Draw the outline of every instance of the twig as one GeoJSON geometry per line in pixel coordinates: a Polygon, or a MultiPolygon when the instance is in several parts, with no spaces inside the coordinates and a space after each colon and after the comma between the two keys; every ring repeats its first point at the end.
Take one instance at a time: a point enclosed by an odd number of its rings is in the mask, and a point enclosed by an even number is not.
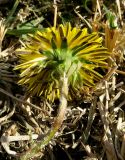
{"type": "Polygon", "coordinates": [[[80,19],[86,23],[90,30],[92,30],[92,27],[88,21],[76,10],[78,8],[74,9],[74,11],[80,19]]]}
{"type": "Polygon", "coordinates": [[[54,6],[53,4],[54,10],[54,27],[56,27],[57,23],[57,4],[56,0],[54,0],[54,6]]]}
{"type": "Polygon", "coordinates": [[[119,96],[120,97],[122,93],[120,90],[110,101],[109,104],[109,108],[112,107],[113,107],[113,108],[114,112],[115,110],[113,106],[114,106],[115,101],[118,100],[119,96]]]}
{"type": "Polygon", "coordinates": [[[109,123],[106,116],[105,117],[104,104],[102,103],[102,99],[101,101],[97,103],[98,105],[99,110],[103,124],[104,124],[105,136],[104,134],[103,141],[105,146],[107,157],[108,160],[112,160],[110,159],[114,160],[117,160],[117,157],[115,152],[115,148],[114,147],[112,138],[111,133],[109,126],[109,123]]]}
{"type": "Polygon", "coordinates": [[[121,154],[120,153],[120,149],[118,144],[119,136],[118,137],[122,123],[122,118],[121,113],[119,113],[118,122],[117,121],[117,126],[115,134],[115,149],[117,153],[117,155],[120,160],[124,160],[121,154]]]}
{"type": "Polygon", "coordinates": [[[118,8],[119,18],[122,25],[123,25],[122,17],[121,14],[122,16],[121,11],[120,4],[120,0],[116,0],[116,3],[118,8]]]}
{"type": "Polygon", "coordinates": [[[116,76],[113,76],[112,79],[112,90],[115,91],[116,87],[116,76]]]}
{"type": "Polygon", "coordinates": [[[82,141],[81,144],[87,153],[88,156],[92,159],[97,160],[97,159],[94,154],[93,154],[89,145],[84,145],[84,143],[82,141]]]}
{"type": "Polygon", "coordinates": [[[82,139],[83,143],[86,143],[89,137],[91,129],[91,126],[95,117],[95,112],[97,101],[97,97],[95,97],[95,98],[91,104],[89,112],[87,126],[84,133],[83,132],[82,139]]]}
{"type": "Polygon", "coordinates": [[[99,0],[96,0],[97,8],[101,17],[102,14],[101,13],[101,8],[99,2],[99,0]]]}
{"type": "Polygon", "coordinates": [[[121,154],[122,156],[124,160],[125,158],[125,133],[123,136],[121,149],[121,154]]]}
{"type": "Polygon", "coordinates": [[[105,75],[103,79],[96,84],[95,88],[93,88],[93,91],[96,87],[96,89],[99,88],[100,88],[100,84],[101,84],[106,81],[108,81],[113,74],[117,71],[117,66],[111,67],[113,68],[109,67],[106,66],[105,68],[107,68],[109,70],[107,74],[105,75]]]}
{"type": "Polygon", "coordinates": [[[17,141],[23,141],[33,139],[37,139],[38,137],[38,135],[36,134],[32,134],[34,135],[29,136],[31,135],[22,135],[8,136],[4,136],[4,134],[1,138],[1,142],[3,143],[4,142],[10,143],[8,142],[17,141]]]}
{"type": "Polygon", "coordinates": [[[1,92],[6,95],[17,101],[30,106],[33,108],[34,108],[46,113],[46,111],[31,103],[26,101],[24,101],[16,97],[4,90],[5,89],[0,88],[0,92],[1,92]]]}
{"type": "Polygon", "coordinates": [[[110,70],[107,74],[103,79],[103,82],[105,80],[109,80],[112,75],[117,71],[118,72],[117,68],[119,67],[115,66],[113,68],[109,68],[110,70]]]}
{"type": "Polygon", "coordinates": [[[29,136],[31,135],[26,135],[12,136],[8,136],[2,135],[0,139],[1,144],[7,153],[11,155],[16,155],[17,153],[16,152],[11,150],[9,147],[9,143],[15,141],[23,141],[33,139],[37,139],[38,137],[38,135],[36,134],[32,134],[34,135],[29,136]]]}
{"type": "Polygon", "coordinates": [[[107,118],[108,117],[108,113],[109,101],[110,100],[109,95],[109,86],[106,80],[105,82],[105,95],[106,99],[105,110],[105,117],[107,118]]]}
{"type": "Polygon", "coordinates": [[[125,99],[124,101],[120,103],[117,107],[114,108],[114,112],[117,112],[124,104],[125,106],[125,99]]]}
{"type": "Polygon", "coordinates": [[[7,119],[8,119],[13,115],[15,111],[15,107],[13,107],[12,111],[3,117],[0,118],[0,123],[4,122],[2,121],[7,121],[7,119]]]}

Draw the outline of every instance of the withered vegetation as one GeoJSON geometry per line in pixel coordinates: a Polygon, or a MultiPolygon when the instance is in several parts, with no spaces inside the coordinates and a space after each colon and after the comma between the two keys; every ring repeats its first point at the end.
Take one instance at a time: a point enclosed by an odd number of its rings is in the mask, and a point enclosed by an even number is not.
{"type": "MultiPolygon", "coordinates": [[[[31,159],[46,160],[125,160],[125,84],[125,23],[125,0],[117,0],[113,2],[109,0],[61,0],[27,0],[1,0],[0,3],[0,159],[25,160],[31,159]],[[105,60],[105,65],[95,67],[95,63],[91,61],[92,58],[85,62],[88,66],[92,66],[88,70],[92,67],[91,71],[95,70],[85,79],[88,84],[91,78],[96,77],[96,80],[92,81],[93,85],[86,85],[76,84],[80,86],[77,90],[73,90],[74,86],[63,83],[67,81],[64,74],[60,79],[56,79],[57,84],[55,90],[60,89],[60,93],[56,96],[57,92],[52,95],[53,88],[51,88],[51,94],[47,95],[47,85],[40,85],[45,94],[36,94],[37,80],[33,82],[34,88],[28,92],[27,88],[30,88],[29,84],[23,85],[19,85],[21,70],[15,70],[15,67],[21,69],[20,60],[18,55],[19,49],[23,47],[29,49],[26,45],[31,42],[30,51],[33,43],[29,39],[29,33],[31,37],[37,33],[43,33],[47,27],[57,27],[61,24],[69,24],[73,27],[81,29],[87,28],[89,35],[96,31],[99,37],[102,37],[102,44],[109,56],[105,60]],[[65,110],[63,114],[58,113],[60,105],[62,108],[65,104],[65,110]],[[66,94],[64,93],[65,87],[67,87],[66,94]],[[61,78],[61,86],[59,81],[61,78]],[[48,139],[48,132],[50,134],[48,139]],[[52,132],[53,128],[54,134],[52,132]]],[[[97,56],[97,52],[93,56],[97,61],[102,58],[104,53],[97,56]]],[[[28,71],[25,75],[25,82],[31,81],[27,78],[28,76],[34,78],[28,71]]],[[[41,43],[50,39],[42,36],[41,43]]],[[[55,42],[51,41],[52,45],[50,50],[56,46],[55,42]]],[[[65,37],[60,37],[66,46],[65,37]]],[[[41,49],[35,44],[40,53],[45,49],[41,49]]],[[[50,78],[55,78],[54,74],[50,73],[50,78]]],[[[54,79],[46,80],[47,84],[54,79]]],[[[77,33],[76,39],[80,36],[77,33]]],[[[51,34],[56,34],[54,30],[51,34]]],[[[44,71],[43,78],[45,78],[44,71]]],[[[32,68],[34,73],[34,68],[32,68]]]]}

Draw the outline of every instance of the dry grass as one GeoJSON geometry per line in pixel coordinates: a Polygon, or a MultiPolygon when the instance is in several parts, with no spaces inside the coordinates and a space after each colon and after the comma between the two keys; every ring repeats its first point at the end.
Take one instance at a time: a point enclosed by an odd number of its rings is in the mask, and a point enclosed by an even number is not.
{"type": "MultiPolygon", "coordinates": [[[[36,27],[40,28],[55,24],[54,26],[61,22],[69,21],[76,26],[79,25],[82,27],[86,26],[91,32],[92,30],[97,31],[104,37],[104,44],[112,54],[112,59],[109,60],[110,68],[104,69],[109,72],[100,83],[92,90],[84,87],[81,97],[74,97],[74,100],[68,103],[68,107],[63,125],[62,126],[54,138],[45,149],[40,152],[35,154],[36,159],[49,160],[84,160],[125,160],[125,103],[125,77],[124,73],[125,67],[124,61],[125,47],[125,38],[124,15],[125,4],[123,0],[114,2],[114,6],[107,1],[102,1],[96,0],[96,4],[92,1],[83,5],[82,1],[77,2],[75,1],[54,1],[53,3],[49,1],[36,1],[32,0],[28,2],[26,1],[20,2],[18,9],[15,12],[13,16],[14,18],[10,26],[10,28],[5,26],[4,20],[0,21],[0,95],[0,132],[1,152],[0,154],[3,159],[17,159],[27,151],[28,151],[33,144],[34,140],[38,141],[44,137],[50,128],[56,115],[58,107],[58,100],[53,103],[47,101],[46,99],[37,97],[27,97],[24,85],[23,87],[17,85],[18,74],[12,69],[18,62],[14,52],[20,44],[20,41],[26,39],[26,35],[21,32],[28,31],[28,33],[34,31],[33,27],[38,19],[43,15],[43,21],[39,22],[36,27]],[[117,28],[110,28],[109,21],[106,21],[106,11],[102,8],[104,3],[107,7],[107,8],[116,14],[117,20],[117,28]],[[33,22],[27,30],[27,25],[29,22],[33,22]],[[36,138],[40,135],[42,136],[38,139],[36,138]],[[24,11],[22,15],[21,9],[24,11]],[[20,24],[23,24],[22,29],[20,24]]],[[[7,12],[11,10],[6,4],[2,4],[5,5],[6,11],[4,17],[4,9],[1,7],[1,15],[5,20],[7,16],[7,12]]]]}

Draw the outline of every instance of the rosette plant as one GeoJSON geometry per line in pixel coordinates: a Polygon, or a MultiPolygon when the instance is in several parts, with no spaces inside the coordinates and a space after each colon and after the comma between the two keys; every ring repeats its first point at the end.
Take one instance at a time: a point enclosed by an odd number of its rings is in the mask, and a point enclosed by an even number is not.
{"type": "MultiPolygon", "coordinates": [[[[24,46],[21,50],[22,54],[19,54],[21,64],[17,65],[15,69],[20,69],[21,72],[20,77],[19,84],[23,85],[27,85],[27,90],[29,94],[34,95],[43,96],[52,101],[56,98],[60,99],[59,109],[57,117],[56,117],[51,129],[47,136],[40,142],[32,146],[32,153],[31,155],[31,151],[29,155],[30,158],[34,152],[38,151],[48,143],[58,130],[62,124],[66,109],[67,105],[67,98],[72,96],[72,91],[77,93],[84,85],[91,87],[103,77],[98,71],[98,68],[102,68],[107,65],[106,60],[109,56],[106,48],[102,46],[102,38],[99,37],[97,33],[93,33],[89,34],[86,28],[82,29],[76,27],[72,28],[70,23],[68,23],[64,25],[60,24],[57,28],[53,27],[45,29],[43,32],[38,31],[33,35],[29,35],[29,40],[24,46]]],[[[28,158],[28,153],[24,156],[28,158]]]]}

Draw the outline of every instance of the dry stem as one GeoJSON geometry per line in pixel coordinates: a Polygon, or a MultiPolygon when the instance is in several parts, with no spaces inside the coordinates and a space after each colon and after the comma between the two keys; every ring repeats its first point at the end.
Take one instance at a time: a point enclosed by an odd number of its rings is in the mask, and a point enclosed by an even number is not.
{"type": "MultiPolygon", "coordinates": [[[[25,153],[25,155],[21,156],[20,160],[27,160],[33,157],[43,149],[50,141],[55,135],[59,128],[60,128],[64,118],[67,106],[67,102],[68,90],[68,80],[66,76],[65,77],[65,73],[64,76],[61,78],[60,83],[60,87],[61,85],[60,90],[61,90],[60,93],[61,93],[60,100],[59,109],[57,117],[56,117],[51,129],[45,138],[44,138],[39,142],[34,143],[31,147],[30,150],[25,153]]],[[[41,137],[43,136],[38,136],[41,137]]]]}

